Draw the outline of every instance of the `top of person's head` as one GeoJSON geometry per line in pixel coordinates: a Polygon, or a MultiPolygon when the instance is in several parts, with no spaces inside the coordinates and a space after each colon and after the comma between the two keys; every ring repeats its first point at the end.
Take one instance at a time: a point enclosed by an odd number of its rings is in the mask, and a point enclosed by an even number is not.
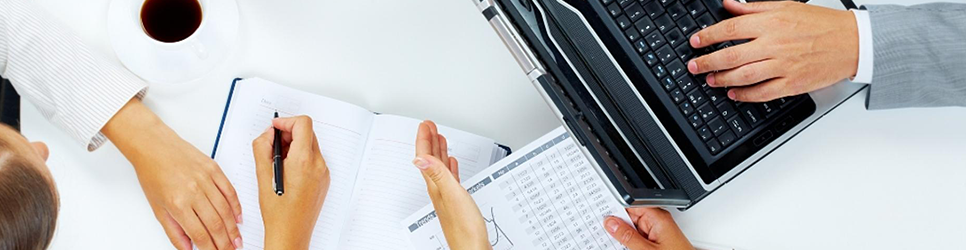
{"type": "Polygon", "coordinates": [[[5,125],[0,125],[0,249],[13,249],[34,250],[45,249],[50,243],[53,236],[59,207],[58,196],[52,177],[45,164],[47,152],[46,146],[41,143],[30,143],[16,131],[5,125]]]}

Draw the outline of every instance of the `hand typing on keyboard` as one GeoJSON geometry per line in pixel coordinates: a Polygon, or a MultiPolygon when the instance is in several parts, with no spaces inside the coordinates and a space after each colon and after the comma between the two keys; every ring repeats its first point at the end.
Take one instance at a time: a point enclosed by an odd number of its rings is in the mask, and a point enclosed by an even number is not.
{"type": "Polygon", "coordinates": [[[628,208],[626,209],[633,222],[636,226],[636,229],[625,223],[621,219],[614,217],[610,217],[605,220],[605,227],[612,237],[616,239],[628,249],[633,250],[662,250],[695,249],[693,247],[667,211],[659,208],[648,207],[646,208],[628,208]]]}
{"type": "Polygon", "coordinates": [[[727,96],[733,100],[747,102],[763,102],[783,97],[804,93],[826,87],[843,79],[855,76],[858,62],[858,31],[854,15],[848,11],[837,10],[793,2],[760,2],[743,4],[732,0],[724,0],[723,7],[736,16],[699,31],[690,38],[690,44],[695,48],[701,48],[725,42],[739,40],[752,40],[749,42],[733,46],[691,60],[686,67],[693,74],[707,73],[707,84],[712,87],[730,87],[727,96]]]}

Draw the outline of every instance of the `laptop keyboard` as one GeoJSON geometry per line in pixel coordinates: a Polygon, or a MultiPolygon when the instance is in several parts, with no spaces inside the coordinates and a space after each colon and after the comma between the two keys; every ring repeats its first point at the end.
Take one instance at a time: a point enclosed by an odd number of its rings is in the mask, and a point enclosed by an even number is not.
{"type": "Polygon", "coordinates": [[[645,64],[649,67],[648,71],[654,75],[673,103],[666,105],[677,106],[676,110],[690,123],[690,127],[703,142],[712,156],[720,154],[743,138],[751,131],[802,96],[787,97],[763,103],[746,103],[736,102],[727,98],[726,89],[720,88],[711,88],[706,84],[704,75],[695,76],[688,72],[685,63],[694,57],[736,45],[734,42],[727,42],[701,49],[693,49],[688,41],[691,35],[699,30],[732,16],[723,8],[721,0],[597,0],[602,2],[613,20],[623,31],[623,35],[632,45],[645,64]]]}

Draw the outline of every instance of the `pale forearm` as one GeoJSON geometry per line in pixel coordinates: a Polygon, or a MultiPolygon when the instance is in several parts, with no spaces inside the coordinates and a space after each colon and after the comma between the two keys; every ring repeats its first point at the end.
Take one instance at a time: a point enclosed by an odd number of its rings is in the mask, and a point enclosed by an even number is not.
{"type": "Polygon", "coordinates": [[[266,232],[264,241],[265,247],[264,249],[269,250],[281,249],[286,250],[290,249],[295,250],[301,250],[308,249],[312,235],[310,233],[307,238],[304,234],[294,234],[282,232],[266,232]]]}
{"type": "Polygon", "coordinates": [[[169,128],[149,109],[139,99],[132,99],[119,110],[108,122],[101,131],[125,156],[133,165],[138,166],[143,159],[142,154],[152,152],[148,147],[168,147],[171,141],[181,141],[177,134],[169,128]]]}

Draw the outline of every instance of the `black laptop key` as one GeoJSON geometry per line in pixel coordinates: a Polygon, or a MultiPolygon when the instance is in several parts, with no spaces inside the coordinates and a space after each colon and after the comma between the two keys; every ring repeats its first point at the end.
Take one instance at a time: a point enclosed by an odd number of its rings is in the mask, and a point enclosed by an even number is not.
{"type": "Polygon", "coordinates": [[[635,27],[637,28],[639,33],[644,34],[648,34],[656,29],[656,28],[653,22],[648,18],[642,18],[634,23],[635,27]]]}
{"type": "Polygon", "coordinates": [[[635,28],[630,28],[625,30],[625,34],[629,41],[635,41],[641,37],[640,32],[639,34],[635,28]]]}
{"type": "Polygon", "coordinates": [[[675,0],[656,0],[662,4],[662,5],[667,6],[672,3],[677,1],[675,0]]]}
{"type": "Polygon", "coordinates": [[[795,99],[799,99],[799,96],[792,96],[790,97],[785,97],[774,100],[778,105],[778,107],[783,108],[787,106],[792,103],[795,99]]]}
{"type": "Polygon", "coordinates": [[[629,6],[626,10],[625,8],[625,13],[627,16],[631,21],[635,21],[646,15],[645,14],[644,11],[640,4],[635,3],[629,6]]]}
{"type": "Polygon", "coordinates": [[[671,48],[671,47],[665,45],[656,50],[657,55],[659,59],[660,59],[662,63],[668,63],[675,58],[675,54],[671,48]]]}
{"type": "Polygon", "coordinates": [[[649,48],[644,39],[640,39],[633,43],[636,51],[640,54],[644,54],[643,53],[648,51],[650,49],[649,48]]]}
{"type": "Polygon", "coordinates": [[[631,0],[617,0],[618,4],[623,7],[626,7],[631,4],[637,1],[631,0]]]}
{"type": "Polygon", "coordinates": [[[727,90],[719,88],[709,88],[705,91],[707,95],[708,93],[709,100],[717,104],[727,99],[726,92],[727,90]]]}
{"type": "Polygon", "coordinates": [[[715,48],[715,50],[722,50],[730,47],[733,46],[733,43],[729,42],[722,42],[724,43],[720,43],[714,46],[715,48]]]}
{"type": "Polygon", "coordinates": [[[652,67],[652,71],[658,79],[659,78],[666,76],[668,72],[667,73],[667,69],[663,66],[664,65],[658,64],[653,68],[652,67]]]}
{"type": "Polygon", "coordinates": [[[659,60],[656,54],[652,51],[644,54],[642,57],[648,66],[652,66],[657,63],[659,62],[659,60]]]}
{"type": "Polygon", "coordinates": [[[686,116],[687,116],[694,112],[694,109],[690,102],[683,102],[678,106],[682,113],[686,116]]]}
{"type": "Polygon", "coordinates": [[[745,119],[753,128],[762,122],[764,118],[754,106],[754,104],[746,104],[738,107],[739,111],[745,119]]]}
{"type": "Polygon", "coordinates": [[[602,0],[602,3],[605,5],[607,5],[615,1],[613,0],[602,0]]]}
{"type": "Polygon", "coordinates": [[[706,141],[712,138],[713,138],[713,134],[710,129],[706,126],[704,126],[698,129],[698,134],[700,138],[704,141],[706,141]]]}
{"type": "Polygon", "coordinates": [[[671,77],[676,78],[683,76],[686,72],[686,69],[683,63],[679,60],[675,60],[668,64],[667,63],[667,68],[671,77]]]}
{"type": "Polygon", "coordinates": [[[695,88],[695,83],[692,77],[691,76],[687,74],[677,79],[678,86],[686,93],[690,91],[695,88]]]}
{"type": "Polygon", "coordinates": [[[625,16],[622,15],[622,16],[616,18],[615,20],[619,26],[622,30],[630,28],[632,24],[629,19],[625,16]]]}
{"type": "Polygon", "coordinates": [[[767,102],[772,105],[771,106],[776,108],[780,108],[783,103],[788,101],[784,99],[786,98],[779,98],[774,100],[767,102]]]}
{"type": "Polygon", "coordinates": [[[728,11],[724,8],[722,0],[701,0],[705,5],[710,13],[714,16],[716,20],[722,20],[726,19],[731,16],[728,11]]]}
{"type": "Polygon", "coordinates": [[[686,100],[686,98],[684,94],[681,89],[679,89],[675,88],[675,89],[671,91],[671,97],[675,104],[681,103],[682,102],[686,100]]]}
{"type": "Polygon", "coordinates": [[[667,91],[669,91],[676,86],[675,81],[671,79],[673,78],[667,77],[663,78],[662,77],[661,83],[662,87],[667,91]]]}
{"type": "Polygon", "coordinates": [[[611,4],[607,6],[608,11],[612,17],[615,17],[621,14],[622,14],[622,10],[619,4],[617,3],[611,3],[611,4]]]}
{"type": "Polygon", "coordinates": [[[686,34],[696,31],[698,27],[696,23],[691,17],[686,16],[678,20],[677,19],[677,24],[681,31],[685,33],[686,34]]]}
{"type": "Polygon", "coordinates": [[[688,117],[688,121],[691,125],[692,127],[696,128],[699,126],[703,125],[703,120],[698,113],[694,113],[688,117]]]}
{"type": "Polygon", "coordinates": [[[734,115],[736,114],[736,112],[733,105],[729,102],[723,102],[719,104],[718,103],[717,108],[722,117],[729,118],[734,115]]]}
{"type": "Polygon", "coordinates": [[[645,39],[650,47],[654,49],[658,49],[658,48],[666,43],[665,37],[658,31],[654,31],[645,36],[645,39]]]}
{"type": "Polygon", "coordinates": [[[706,9],[702,1],[691,1],[690,3],[686,4],[686,8],[691,15],[695,17],[696,17],[700,14],[705,13],[706,9]]]}
{"type": "Polygon", "coordinates": [[[706,143],[709,151],[713,154],[716,154],[720,152],[721,151],[721,147],[719,143],[718,143],[716,139],[712,139],[706,143]]]}
{"type": "Polygon", "coordinates": [[[717,114],[712,103],[706,103],[703,105],[698,107],[696,110],[701,116],[704,120],[708,121],[717,116],[717,114]]]}
{"type": "Polygon", "coordinates": [[[699,90],[692,90],[692,91],[686,93],[689,102],[696,106],[702,105],[705,101],[706,103],[706,98],[703,92],[699,90]]]}
{"type": "Polygon", "coordinates": [[[690,59],[694,56],[693,51],[690,44],[688,43],[683,43],[676,47],[675,50],[680,60],[685,61],[689,60],[690,59]]]}
{"type": "Polygon", "coordinates": [[[670,46],[674,47],[687,42],[687,38],[677,29],[673,29],[665,35],[667,42],[670,46]]]}
{"type": "Polygon", "coordinates": [[[706,28],[714,24],[716,22],[715,21],[710,14],[706,13],[704,13],[697,17],[696,20],[698,27],[703,28],[701,29],[706,28]]]}
{"type": "Polygon", "coordinates": [[[679,2],[676,2],[668,6],[666,10],[672,19],[676,20],[687,15],[688,15],[687,11],[683,5],[679,2]]]}
{"type": "Polygon", "coordinates": [[[747,133],[751,129],[748,126],[741,117],[742,116],[735,116],[733,117],[728,119],[727,122],[728,124],[731,128],[739,137],[742,136],[747,133]]]}
{"type": "Polygon", "coordinates": [[[717,117],[708,122],[708,127],[715,136],[720,135],[726,131],[728,131],[728,126],[725,122],[721,117],[717,117]]]}
{"type": "Polygon", "coordinates": [[[717,137],[722,147],[726,147],[732,144],[737,138],[732,131],[728,131],[717,137]]]}
{"type": "Polygon", "coordinates": [[[643,7],[648,16],[653,19],[654,18],[664,13],[665,11],[664,7],[657,1],[652,1],[652,2],[645,4],[643,7]]]}
{"type": "Polygon", "coordinates": [[[654,21],[658,29],[662,32],[668,32],[675,25],[672,19],[667,15],[662,15],[654,19],[654,21]]]}
{"type": "Polygon", "coordinates": [[[762,114],[766,117],[769,117],[775,114],[777,114],[777,109],[771,104],[767,102],[763,103],[759,103],[754,105],[757,107],[761,114],[762,114]]]}

